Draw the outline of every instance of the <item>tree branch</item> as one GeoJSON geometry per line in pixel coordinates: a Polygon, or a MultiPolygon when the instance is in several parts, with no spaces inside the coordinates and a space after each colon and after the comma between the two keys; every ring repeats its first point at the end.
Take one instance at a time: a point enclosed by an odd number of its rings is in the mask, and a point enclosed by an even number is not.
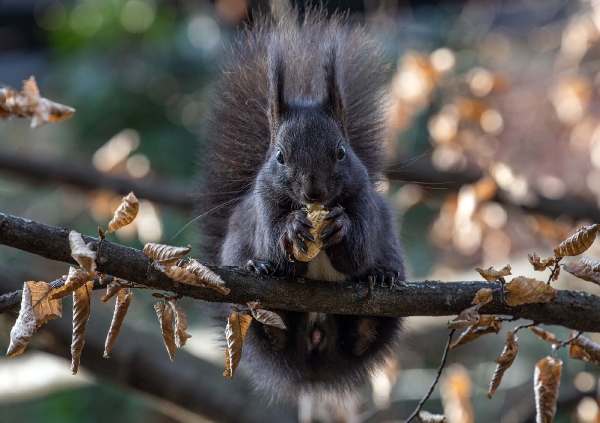
{"type": "MultiPolygon", "coordinates": [[[[185,296],[208,301],[244,304],[249,301],[259,300],[265,308],[307,312],[342,314],[390,316],[444,316],[455,315],[469,307],[477,291],[483,288],[494,288],[494,300],[482,308],[481,313],[508,315],[532,320],[537,323],[561,325],[576,330],[591,332],[600,332],[600,297],[582,292],[564,290],[558,291],[556,300],[552,303],[536,304],[509,307],[500,302],[499,283],[475,282],[446,282],[432,281],[405,283],[393,290],[378,286],[374,287],[370,300],[365,302],[366,283],[337,283],[273,277],[259,277],[235,267],[208,265],[224,279],[231,291],[227,297],[213,290],[174,282],[165,275],[149,266],[149,259],[141,251],[109,242],[105,240],[102,245],[100,256],[97,260],[97,271],[156,289],[169,291],[185,296]]],[[[70,253],[68,230],[0,213],[0,243],[50,259],[72,264],[76,264],[70,253]]],[[[84,235],[84,240],[97,249],[97,240],[84,235]]]]}

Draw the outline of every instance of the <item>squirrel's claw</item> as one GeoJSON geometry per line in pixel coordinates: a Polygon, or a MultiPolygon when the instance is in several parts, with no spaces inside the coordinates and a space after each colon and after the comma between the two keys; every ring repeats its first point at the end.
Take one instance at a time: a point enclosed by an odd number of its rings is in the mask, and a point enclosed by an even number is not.
{"type": "Polygon", "coordinates": [[[377,271],[369,274],[374,283],[379,283],[381,287],[389,287],[390,290],[396,288],[398,284],[400,286],[404,285],[403,280],[403,273],[399,271],[377,271]]]}
{"type": "Polygon", "coordinates": [[[269,275],[274,273],[274,267],[269,263],[264,261],[256,260],[250,260],[246,264],[245,268],[249,271],[261,276],[265,275],[269,275]]]}

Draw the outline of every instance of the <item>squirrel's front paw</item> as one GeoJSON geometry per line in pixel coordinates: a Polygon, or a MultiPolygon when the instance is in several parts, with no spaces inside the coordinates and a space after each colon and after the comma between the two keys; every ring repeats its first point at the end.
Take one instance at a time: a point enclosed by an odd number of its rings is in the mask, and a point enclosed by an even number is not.
{"type": "Polygon", "coordinates": [[[261,276],[273,274],[275,269],[271,263],[263,261],[249,259],[245,266],[246,270],[247,270],[261,276]]]}
{"type": "Polygon", "coordinates": [[[313,228],[313,226],[302,210],[292,211],[286,220],[284,231],[280,239],[280,244],[286,255],[286,259],[291,262],[293,259],[293,249],[294,245],[301,251],[306,254],[308,250],[303,238],[311,242],[315,242],[315,241],[308,228],[313,228]]]}
{"type": "Polygon", "coordinates": [[[338,206],[333,208],[325,217],[324,220],[331,220],[331,224],[324,229],[321,234],[320,239],[323,243],[322,249],[325,249],[331,246],[339,243],[343,240],[347,233],[350,223],[349,219],[343,208],[338,206]]]}

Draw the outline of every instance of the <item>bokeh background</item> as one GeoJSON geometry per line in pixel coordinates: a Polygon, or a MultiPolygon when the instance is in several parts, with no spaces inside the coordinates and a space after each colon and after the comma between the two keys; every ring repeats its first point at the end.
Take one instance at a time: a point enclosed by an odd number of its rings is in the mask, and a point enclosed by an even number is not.
{"type": "MultiPolygon", "coordinates": [[[[382,44],[392,66],[389,75],[391,90],[388,179],[379,185],[395,208],[413,279],[477,280],[476,267],[512,265],[514,275],[548,278],[532,271],[525,254],[535,251],[543,257],[581,225],[600,221],[600,2],[595,0],[455,1],[340,0],[328,2],[327,9],[350,10],[350,19],[364,23],[382,44]]],[[[94,235],[98,226],[105,226],[122,197],[132,187],[142,201],[136,222],[110,236],[121,243],[139,248],[147,242],[193,245],[201,235],[191,222],[196,164],[213,79],[218,71],[222,51],[239,27],[252,22],[256,10],[269,10],[267,0],[0,0],[0,83],[19,88],[23,80],[35,75],[43,96],[78,109],[73,119],[31,130],[26,120],[0,122],[0,211],[94,235]]],[[[190,317],[192,338],[171,364],[162,344],[150,294],[137,292],[111,360],[100,358],[114,304],[95,301],[82,362],[87,370],[71,377],[68,362],[68,324],[53,322],[38,331],[24,356],[14,359],[0,358],[0,422],[91,422],[294,421],[295,409],[276,406],[252,392],[242,372],[232,382],[222,377],[223,354],[201,303],[183,300],[190,317]]],[[[446,413],[452,422],[534,422],[533,367],[552,350],[528,331],[520,331],[519,354],[492,401],[485,394],[508,329],[521,322],[514,322],[498,333],[451,351],[445,376],[424,409],[446,413]]],[[[401,356],[363,392],[357,422],[402,421],[412,411],[434,377],[446,339],[445,318],[411,318],[401,356]]],[[[600,423],[597,398],[598,370],[594,365],[567,359],[565,348],[556,352],[564,361],[557,422],[600,423]]],[[[0,294],[17,289],[24,280],[53,280],[68,272],[68,266],[0,246],[0,294]]],[[[562,274],[556,286],[600,294],[599,287],[562,274]]],[[[0,315],[0,349],[7,347],[14,315],[0,315]]],[[[586,254],[600,259],[598,241],[586,254]]],[[[560,337],[567,338],[566,329],[549,327],[560,337]]]]}

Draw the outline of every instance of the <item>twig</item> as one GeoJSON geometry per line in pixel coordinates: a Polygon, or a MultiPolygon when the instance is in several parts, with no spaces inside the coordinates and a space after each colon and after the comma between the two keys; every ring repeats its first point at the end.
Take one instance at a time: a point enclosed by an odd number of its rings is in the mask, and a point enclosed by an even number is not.
{"type": "Polygon", "coordinates": [[[561,259],[562,261],[562,257],[559,257],[554,266],[548,279],[547,284],[548,285],[550,284],[559,266],[559,263],[561,259]]]}
{"type": "MultiPolygon", "coordinates": [[[[455,330],[456,329],[452,329],[449,334],[448,338],[443,354],[442,359],[435,378],[425,396],[421,400],[418,404],[416,408],[413,412],[408,418],[405,423],[410,423],[413,418],[417,417],[419,412],[432,393],[439,380],[446,362],[447,357],[450,346],[455,330]]],[[[420,421],[420,418],[417,419],[420,421]]]]}

